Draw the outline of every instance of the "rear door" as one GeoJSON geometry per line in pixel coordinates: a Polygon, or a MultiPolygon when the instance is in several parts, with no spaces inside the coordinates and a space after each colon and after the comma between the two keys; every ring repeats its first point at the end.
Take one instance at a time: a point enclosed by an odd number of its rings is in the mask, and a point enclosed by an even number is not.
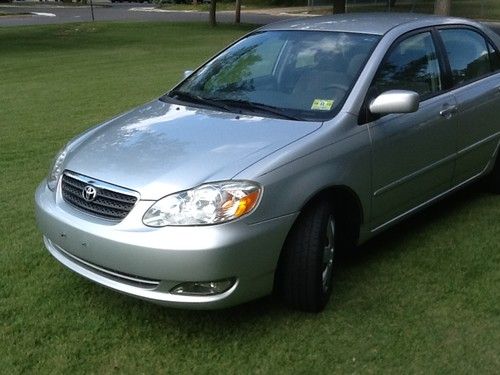
{"type": "Polygon", "coordinates": [[[450,188],[453,171],[456,146],[456,102],[453,96],[445,91],[442,59],[438,58],[438,51],[432,31],[428,30],[409,35],[395,42],[384,59],[369,90],[367,101],[386,91],[395,89],[416,91],[420,96],[421,102],[418,112],[406,114],[389,114],[380,118],[368,119],[369,130],[372,138],[372,187],[373,191],[372,204],[373,222],[376,229],[383,224],[450,188]]]}
{"type": "Polygon", "coordinates": [[[458,128],[456,169],[454,175],[453,181],[455,185],[467,180],[481,173],[487,166],[492,157],[497,145],[500,134],[500,55],[493,43],[486,38],[477,30],[467,27],[460,27],[454,26],[439,29],[439,33],[445,48],[454,87],[453,93],[458,103],[459,110],[457,114],[458,128]]]}

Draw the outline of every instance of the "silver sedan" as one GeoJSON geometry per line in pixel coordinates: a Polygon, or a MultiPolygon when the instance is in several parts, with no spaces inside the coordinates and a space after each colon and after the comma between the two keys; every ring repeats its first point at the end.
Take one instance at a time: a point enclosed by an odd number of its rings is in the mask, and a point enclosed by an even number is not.
{"type": "Polygon", "coordinates": [[[66,267],[91,280],[122,293],[169,306],[206,309],[228,307],[275,292],[291,307],[307,311],[322,311],[330,297],[337,251],[359,245],[378,233],[471,181],[487,175],[492,191],[500,192],[500,118],[500,38],[486,27],[468,20],[409,14],[350,14],[337,16],[293,20],[269,25],[246,35],[193,72],[187,72],[184,80],[162,97],[88,130],[68,143],[55,158],[51,172],[36,191],[36,217],[48,251],[66,267]]]}

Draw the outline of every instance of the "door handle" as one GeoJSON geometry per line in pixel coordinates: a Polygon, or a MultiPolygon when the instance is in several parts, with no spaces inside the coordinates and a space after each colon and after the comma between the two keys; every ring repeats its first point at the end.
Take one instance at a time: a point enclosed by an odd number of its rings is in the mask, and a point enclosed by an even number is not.
{"type": "Polygon", "coordinates": [[[452,106],[447,106],[447,107],[443,109],[439,112],[440,116],[441,116],[447,119],[451,118],[454,114],[458,112],[458,107],[455,105],[450,105],[452,106]]]}

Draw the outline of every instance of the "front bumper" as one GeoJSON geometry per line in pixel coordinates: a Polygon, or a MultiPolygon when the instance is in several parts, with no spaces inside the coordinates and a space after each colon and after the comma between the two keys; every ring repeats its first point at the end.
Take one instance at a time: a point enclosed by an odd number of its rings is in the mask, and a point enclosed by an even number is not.
{"type": "Polygon", "coordinates": [[[153,201],[139,201],[126,218],[118,223],[107,221],[80,211],[64,202],[59,192],[53,193],[42,181],[35,194],[37,224],[44,236],[45,245],[51,254],[64,265],[82,276],[114,290],[143,299],[174,307],[209,309],[228,307],[269,294],[272,290],[275,270],[283,242],[297,215],[293,214],[250,225],[241,220],[213,226],[150,228],[142,225],[142,217],[153,201]],[[230,289],[220,294],[208,296],[175,295],[169,292],[173,287],[183,282],[221,280],[235,277],[236,281],[230,289]]]}

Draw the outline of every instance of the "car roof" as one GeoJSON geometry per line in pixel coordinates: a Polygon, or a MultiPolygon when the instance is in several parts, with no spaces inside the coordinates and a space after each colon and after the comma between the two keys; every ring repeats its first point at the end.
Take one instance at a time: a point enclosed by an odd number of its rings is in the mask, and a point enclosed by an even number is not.
{"type": "Polygon", "coordinates": [[[379,35],[384,35],[393,28],[404,25],[413,26],[416,28],[439,24],[472,24],[471,21],[459,18],[444,17],[426,14],[410,13],[382,13],[349,13],[326,16],[297,18],[295,19],[278,22],[265,26],[258,30],[298,30],[331,31],[361,33],[379,35]]]}

